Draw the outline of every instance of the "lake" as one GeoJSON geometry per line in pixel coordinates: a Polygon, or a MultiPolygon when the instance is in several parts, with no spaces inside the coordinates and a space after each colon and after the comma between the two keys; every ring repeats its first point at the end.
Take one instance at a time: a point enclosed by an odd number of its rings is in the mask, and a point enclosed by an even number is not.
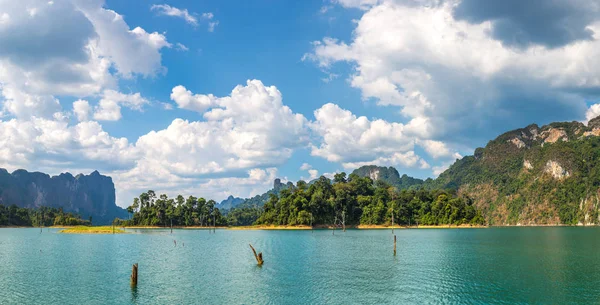
{"type": "Polygon", "coordinates": [[[0,229],[0,304],[431,304],[478,303],[511,304],[526,303],[579,304],[600,303],[600,227],[512,227],[481,229],[397,229],[397,256],[393,257],[393,236],[390,230],[337,230],[333,236],[330,230],[301,231],[219,230],[212,234],[205,230],[153,230],[132,230],[137,234],[107,235],[76,235],[60,234],[54,229],[0,229]],[[136,290],[129,286],[132,263],[139,263],[139,282],[136,290]],[[249,242],[264,255],[265,266],[257,267],[249,242]]]}

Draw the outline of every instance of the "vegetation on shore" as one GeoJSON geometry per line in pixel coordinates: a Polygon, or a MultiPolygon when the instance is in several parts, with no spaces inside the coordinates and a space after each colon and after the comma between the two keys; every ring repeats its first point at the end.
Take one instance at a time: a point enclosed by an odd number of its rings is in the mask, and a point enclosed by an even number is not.
{"type": "Polygon", "coordinates": [[[142,193],[127,210],[132,214],[129,220],[118,220],[114,223],[121,226],[199,227],[212,226],[248,226],[257,225],[261,228],[269,228],[280,229],[288,227],[296,229],[300,226],[311,227],[327,227],[388,226],[392,224],[398,226],[421,225],[437,226],[446,225],[485,225],[485,220],[469,199],[444,191],[410,190],[399,190],[380,180],[374,182],[370,177],[362,177],[352,174],[347,178],[345,173],[335,174],[333,181],[322,177],[310,185],[302,180],[279,191],[279,195],[271,194],[264,206],[245,204],[229,210],[225,216],[215,205],[215,201],[191,196],[186,199],[181,195],[173,199],[165,195],[158,196],[152,191],[142,193]]]}
{"type": "Polygon", "coordinates": [[[130,214],[130,219],[124,220],[120,219],[116,219],[114,224],[121,226],[129,226],[187,227],[194,226],[198,227],[217,226],[226,226],[227,222],[219,209],[215,207],[216,203],[214,200],[208,200],[191,196],[186,199],[181,195],[174,198],[170,198],[164,194],[157,196],[154,191],[150,190],[141,194],[138,198],[134,198],[133,204],[126,209],[130,214]]]}
{"type": "Polygon", "coordinates": [[[370,177],[360,177],[352,173],[348,178],[344,172],[335,175],[332,183],[328,178],[322,177],[310,185],[300,180],[294,188],[283,190],[278,197],[273,195],[265,204],[262,213],[255,223],[265,225],[322,225],[345,226],[370,225],[391,225],[393,220],[394,225],[460,225],[464,224],[483,225],[485,221],[481,214],[472,204],[470,200],[445,191],[409,190],[399,190],[380,180],[374,182],[370,177]]]}
{"type": "Polygon", "coordinates": [[[91,225],[91,220],[82,220],[79,216],[72,213],[67,213],[63,212],[62,208],[58,208],[42,207],[37,209],[23,208],[17,207],[16,205],[6,206],[0,204],[0,226],[34,227],[43,226],[66,226],[87,225],[91,225]]]}
{"type": "Polygon", "coordinates": [[[78,234],[111,234],[126,233],[125,231],[116,227],[110,226],[76,226],[61,230],[59,233],[78,234]]]}

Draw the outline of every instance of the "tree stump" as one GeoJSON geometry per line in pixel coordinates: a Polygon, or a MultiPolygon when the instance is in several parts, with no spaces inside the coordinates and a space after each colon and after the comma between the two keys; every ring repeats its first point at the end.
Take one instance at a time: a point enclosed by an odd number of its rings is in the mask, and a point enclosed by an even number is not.
{"type": "Polygon", "coordinates": [[[396,235],[394,235],[394,244],[393,251],[393,255],[396,256],[396,235]]]}
{"type": "Polygon", "coordinates": [[[262,253],[263,252],[257,253],[251,244],[249,244],[249,245],[253,252],[258,266],[262,266],[264,262],[263,260],[262,253]]]}
{"type": "Polygon", "coordinates": [[[131,278],[131,286],[135,287],[136,285],[137,287],[138,277],[138,264],[136,263],[137,264],[133,264],[131,278]]]}

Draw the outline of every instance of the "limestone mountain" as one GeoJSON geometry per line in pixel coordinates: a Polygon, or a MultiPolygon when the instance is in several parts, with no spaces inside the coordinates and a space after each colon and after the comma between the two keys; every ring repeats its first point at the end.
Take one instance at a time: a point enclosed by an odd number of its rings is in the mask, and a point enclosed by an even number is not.
{"type": "Polygon", "coordinates": [[[231,194],[228,198],[220,202],[217,206],[220,209],[227,210],[240,205],[241,204],[245,201],[245,199],[237,197],[233,197],[231,194]]]}
{"type": "Polygon", "coordinates": [[[595,118],[589,122],[587,126],[579,122],[569,122],[553,123],[540,127],[534,124],[505,133],[490,142],[483,148],[477,148],[473,156],[467,156],[457,161],[437,178],[426,183],[425,187],[430,189],[447,188],[456,189],[459,193],[472,199],[477,207],[483,211],[489,224],[495,225],[516,224],[600,224],[599,206],[600,191],[600,118],[595,118]]]}
{"type": "Polygon", "coordinates": [[[115,188],[111,177],[100,175],[96,170],[89,175],[80,174],[75,177],[69,173],[64,173],[57,176],[51,176],[38,172],[30,172],[21,169],[10,173],[5,169],[0,169],[0,204],[31,208],[48,207],[62,208],[66,212],[73,212],[86,219],[91,216],[94,224],[109,224],[116,217],[127,218],[127,212],[115,204],[115,188]]]}
{"type": "Polygon", "coordinates": [[[384,181],[400,190],[405,189],[417,188],[423,185],[424,181],[420,179],[411,177],[404,174],[400,176],[397,170],[393,167],[384,167],[372,165],[367,165],[354,170],[352,173],[362,177],[370,177],[373,181],[380,180],[384,181]]]}

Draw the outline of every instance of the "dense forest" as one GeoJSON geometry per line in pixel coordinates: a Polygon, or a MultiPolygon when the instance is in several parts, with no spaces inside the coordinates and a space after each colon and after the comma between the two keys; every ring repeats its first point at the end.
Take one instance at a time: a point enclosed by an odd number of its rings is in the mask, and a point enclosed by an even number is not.
{"type": "Polygon", "coordinates": [[[124,220],[119,219],[115,220],[115,224],[126,226],[220,226],[227,225],[227,221],[216,206],[216,201],[190,196],[187,199],[180,195],[175,198],[170,198],[164,194],[157,196],[154,191],[150,190],[133,199],[133,204],[126,209],[130,215],[130,219],[124,220]]]}
{"type": "Polygon", "coordinates": [[[83,220],[78,216],[71,213],[64,213],[62,209],[43,207],[36,209],[22,208],[15,206],[17,205],[5,206],[0,204],[0,226],[20,226],[25,227],[36,226],[54,226],[90,225],[92,219],[88,220],[83,220]]]}
{"type": "Polygon", "coordinates": [[[264,206],[248,204],[244,204],[227,211],[225,216],[215,206],[215,201],[191,196],[186,199],[181,195],[173,199],[165,195],[158,196],[152,191],[141,194],[128,209],[132,216],[129,220],[118,220],[119,225],[180,226],[198,226],[278,225],[348,226],[361,225],[390,225],[393,217],[395,225],[459,225],[466,224],[481,225],[486,223],[480,212],[472,204],[471,200],[443,191],[409,190],[399,190],[380,180],[374,182],[370,177],[361,177],[352,173],[348,178],[345,173],[338,173],[332,180],[322,177],[310,184],[300,180],[296,185],[290,185],[279,191],[279,195],[271,194],[264,206]]]}
{"type": "Polygon", "coordinates": [[[300,180],[295,187],[291,189],[282,190],[279,196],[271,196],[264,206],[261,214],[255,223],[269,225],[334,225],[338,226],[367,225],[390,225],[393,217],[395,224],[404,225],[439,225],[484,224],[484,218],[468,198],[463,198],[444,191],[408,190],[399,190],[379,179],[375,182],[369,177],[361,177],[355,174],[347,176],[343,172],[335,175],[333,181],[323,177],[309,185],[300,180]]]}

